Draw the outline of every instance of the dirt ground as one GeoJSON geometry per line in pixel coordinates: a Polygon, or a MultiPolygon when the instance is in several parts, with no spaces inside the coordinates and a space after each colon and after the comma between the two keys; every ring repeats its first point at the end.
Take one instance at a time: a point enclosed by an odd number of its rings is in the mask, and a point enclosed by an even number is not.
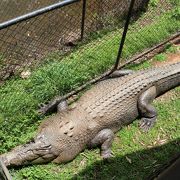
{"type": "Polygon", "coordinates": [[[175,46],[179,47],[179,50],[175,53],[168,53],[167,56],[167,60],[166,61],[158,62],[157,61],[153,63],[153,65],[158,66],[160,66],[164,64],[170,64],[178,62],[180,62],[180,47],[180,43],[176,45],[175,46]]]}

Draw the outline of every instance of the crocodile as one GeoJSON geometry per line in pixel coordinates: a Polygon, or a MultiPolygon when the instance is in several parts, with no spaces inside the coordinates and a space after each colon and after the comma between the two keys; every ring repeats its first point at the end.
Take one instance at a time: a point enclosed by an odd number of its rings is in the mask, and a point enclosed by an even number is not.
{"type": "Polygon", "coordinates": [[[72,160],[81,152],[86,148],[91,148],[100,146],[102,159],[110,159],[113,155],[111,149],[112,143],[116,132],[120,130],[122,127],[131,123],[138,117],[140,117],[140,128],[146,132],[153,127],[157,118],[157,112],[152,102],[155,98],[172,89],[180,85],[180,62],[172,64],[138,71],[130,71],[123,74],[122,71],[116,71],[107,78],[93,85],[91,89],[87,90],[76,102],[68,106],[65,100],[61,101],[58,106],[58,112],[48,117],[41,123],[36,137],[24,145],[21,145],[4,154],[0,155],[1,160],[5,166],[17,166],[22,165],[46,163],[51,161],[55,163],[65,163],[72,160]]]}

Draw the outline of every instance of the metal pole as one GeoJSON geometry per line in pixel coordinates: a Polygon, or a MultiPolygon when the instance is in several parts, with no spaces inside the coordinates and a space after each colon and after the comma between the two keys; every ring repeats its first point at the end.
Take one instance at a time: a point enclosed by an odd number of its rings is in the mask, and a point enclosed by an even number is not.
{"type": "Polygon", "coordinates": [[[116,70],[117,70],[120,60],[122,53],[123,48],[126,37],[126,36],[128,29],[130,21],[132,14],[133,9],[135,1],[136,0],[131,0],[128,12],[127,17],[124,28],[122,37],[120,43],[120,45],[117,58],[114,66],[112,70],[112,72],[116,70]]]}
{"type": "Polygon", "coordinates": [[[82,14],[81,28],[81,42],[83,40],[84,36],[85,23],[86,9],[86,0],[83,0],[82,14]]]}
{"type": "Polygon", "coordinates": [[[48,12],[53,10],[58,9],[65,6],[69,5],[76,2],[81,1],[79,0],[66,0],[59,2],[55,4],[45,7],[29,13],[18,17],[5,22],[0,24],[0,30],[13,25],[23,21],[26,20],[30,19],[37,16],[48,12]]]}

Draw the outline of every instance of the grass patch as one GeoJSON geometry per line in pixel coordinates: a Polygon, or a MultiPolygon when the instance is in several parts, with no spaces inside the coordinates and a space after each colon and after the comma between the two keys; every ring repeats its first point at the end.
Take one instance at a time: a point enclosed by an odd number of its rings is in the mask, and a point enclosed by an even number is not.
{"type": "Polygon", "coordinates": [[[153,7],[157,7],[159,3],[159,0],[151,0],[149,4],[149,5],[153,7]]]}
{"type": "Polygon", "coordinates": [[[161,62],[166,60],[167,57],[166,54],[161,54],[163,53],[157,55],[153,58],[155,59],[156,59],[156,60],[161,62]]]}
{"type": "MultiPolygon", "coordinates": [[[[38,125],[44,117],[41,117],[37,114],[38,104],[52,98],[58,94],[63,95],[105,71],[112,66],[116,57],[119,45],[119,38],[122,30],[116,30],[80,48],[60,61],[54,61],[54,56],[48,57],[47,64],[34,71],[29,79],[23,80],[18,77],[6,82],[0,89],[0,145],[0,153],[7,151],[18,144],[22,144],[35,134],[38,125]]],[[[146,152],[144,156],[143,150],[152,145],[158,137],[161,127],[163,127],[164,135],[168,141],[178,138],[177,121],[177,115],[173,112],[179,112],[179,105],[177,100],[172,100],[164,106],[160,102],[157,106],[160,113],[159,119],[159,123],[148,135],[140,133],[136,135],[138,140],[133,141],[134,136],[138,131],[136,121],[132,126],[125,128],[117,134],[118,138],[114,144],[113,149],[117,159],[114,160],[113,164],[107,164],[101,161],[98,150],[86,151],[82,153],[72,162],[65,165],[55,165],[53,164],[25,167],[20,170],[11,170],[14,179],[72,179],[73,177],[79,179],[101,179],[107,179],[115,175],[117,179],[121,177],[125,179],[135,177],[144,177],[154,168],[154,164],[150,164],[151,160],[158,159],[157,164],[163,162],[165,157],[160,157],[165,154],[167,159],[172,153],[177,151],[176,143],[169,147],[170,150],[164,152],[164,149],[161,153],[155,152],[146,152]],[[142,154],[142,159],[146,159],[150,157],[150,161],[146,161],[142,164],[150,168],[141,172],[136,170],[141,166],[139,159],[139,154],[142,154]],[[126,159],[132,159],[132,167],[129,173],[130,162],[126,159]],[[122,168],[119,171],[119,162],[122,168]],[[135,151],[139,152],[136,156],[135,151]],[[173,134],[170,138],[169,134],[173,134]]],[[[170,11],[165,14],[160,16],[153,22],[137,31],[131,30],[128,34],[125,44],[123,59],[126,59],[138,52],[139,52],[160,42],[168,37],[173,33],[178,31],[180,23],[177,19],[172,16],[175,11],[170,11]]],[[[137,68],[149,67],[151,65],[147,62],[137,68]]],[[[174,91],[179,95],[179,90],[174,91]]],[[[138,25],[133,24],[134,28],[138,25]]]]}
{"type": "Polygon", "coordinates": [[[178,46],[176,46],[169,44],[166,48],[165,52],[170,53],[176,53],[180,51],[180,47],[178,46]]]}

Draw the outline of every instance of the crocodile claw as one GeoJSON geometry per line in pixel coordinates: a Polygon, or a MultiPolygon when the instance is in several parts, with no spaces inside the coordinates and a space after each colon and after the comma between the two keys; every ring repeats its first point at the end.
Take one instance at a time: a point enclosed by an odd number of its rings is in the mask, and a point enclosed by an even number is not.
{"type": "Polygon", "coordinates": [[[107,160],[115,156],[113,154],[111,151],[112,150],[108,150],[103,152],[102,151],[101,155],[105,161],[106,160],[107,160]]]}
{"type": "Polygon", "coordinates": [[[139,126],[142,130],[143,132],[147,132],[153,127],[155,123],[154,118],[142,118],[139,124],[141,125],[139,126]]]}

